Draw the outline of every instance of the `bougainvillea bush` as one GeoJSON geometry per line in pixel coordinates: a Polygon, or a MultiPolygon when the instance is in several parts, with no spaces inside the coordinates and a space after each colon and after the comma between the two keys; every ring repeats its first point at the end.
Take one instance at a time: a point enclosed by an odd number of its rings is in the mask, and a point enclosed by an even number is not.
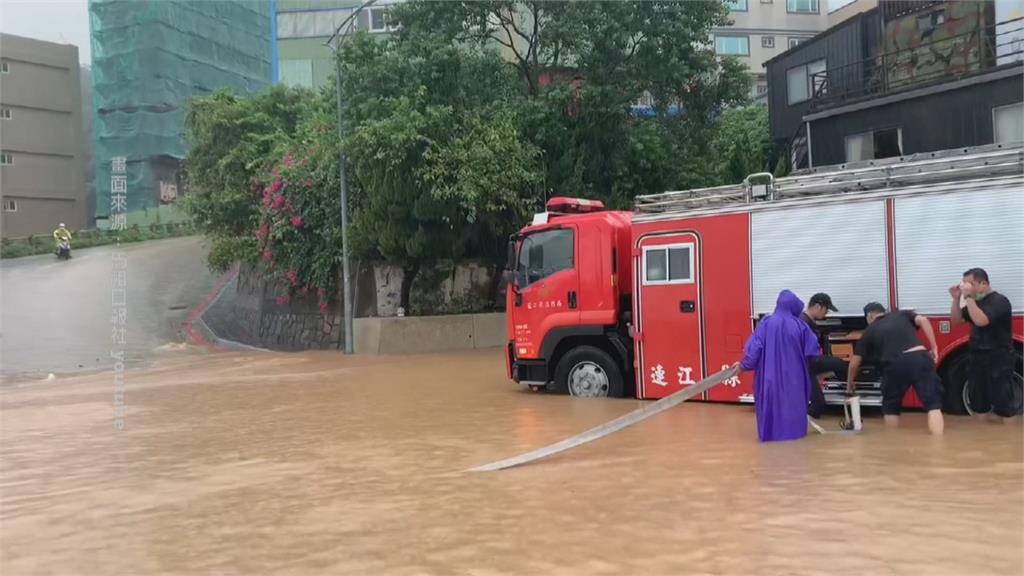
{"type": "Polygon", "coordinates": [[[259,266],[266,276],[284,280],[289,289],[288,293],[277,296],[279,304],[285,304],[297,294],[316,296],[320,310],[325,311],[337,285],[342,243],[337,163],[336,129],[326,116],[314,112],[309,120],[300,127],[298,136],[292,141],[278,147],[279,159],[268,172],[252,182],[251,191],[258,199],[258,227],[252,232],[259,255],[259,266]]]}

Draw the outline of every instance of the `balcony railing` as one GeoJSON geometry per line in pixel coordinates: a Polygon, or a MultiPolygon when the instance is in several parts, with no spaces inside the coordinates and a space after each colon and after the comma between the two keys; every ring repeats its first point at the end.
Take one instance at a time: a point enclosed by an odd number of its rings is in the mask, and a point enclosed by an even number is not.
{"type": "Polygon", "coordinates": [[[914,47],[883,53],[871,58],[809,75],[812,94],[812,110],[820,110],[848,103],[852,101],[882,96],[915,87],[945,82],[1024,60],[1024,16],[967,32],[921,44],[914,47]]]}

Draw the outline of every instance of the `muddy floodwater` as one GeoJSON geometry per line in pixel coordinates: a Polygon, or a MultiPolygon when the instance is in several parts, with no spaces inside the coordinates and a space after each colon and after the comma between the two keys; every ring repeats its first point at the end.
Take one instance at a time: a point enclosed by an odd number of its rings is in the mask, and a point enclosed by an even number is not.
{"type": "Polygon", "coordinates": [[[127,373],[127,429],[113,429],[113,381],[110,373],[65,377],[49,382],[5,383],[0,391],[0,575],[87,575],[208,574],[504,575],[703,574],[744,575],[1015,575],[1024,573],[1024,475],[1022,429],[949,416],[945,438],[928,437],[923,414],[909,414],[902,430],[885,431],[877,417],[869,418],[861,436],[811,436],[799,442],[758,445],[751,407],[687,403],[609,437],[531,465],[496,473],[468,473],[463,470],[557,441],[637,408],[639,401],[590,401],[525,392],[506,382],[501,352],[481,352],[401,358],[345,358],[338,354],[269,355],[195,354],[127,373]]]}

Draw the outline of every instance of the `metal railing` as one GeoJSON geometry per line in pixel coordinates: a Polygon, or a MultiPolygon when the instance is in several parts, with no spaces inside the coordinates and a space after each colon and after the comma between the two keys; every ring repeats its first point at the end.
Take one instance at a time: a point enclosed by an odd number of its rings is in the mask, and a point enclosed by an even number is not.
{"type": "Polygon", "coordinates": [[[881,96],[908,89],[946,82],[1024,61],[1024,16],[975,29],[964,33],[920,44],[914,47],[881,53],[871,58],[812,74],[809,78],[812,92],[811,110],[816,111],[848,103],[857,100],[881,96]]]}
{"type": "Polygon", "coordinates": [[[982,179],[1014,178],[1024,184],[1024,143],[996,144],[924,153],[878,160],[872,160],[828,166],[801,171],[782,178],[758,178],[769,182],[759,185],[753,181],[758,175],[751,175],[741,184],[637,196],[634,202],[634,211],[639,214],[662,214],[727,205],[793,199],[813,196],[836,195],[894,188],[932,185],[982,179]]]}

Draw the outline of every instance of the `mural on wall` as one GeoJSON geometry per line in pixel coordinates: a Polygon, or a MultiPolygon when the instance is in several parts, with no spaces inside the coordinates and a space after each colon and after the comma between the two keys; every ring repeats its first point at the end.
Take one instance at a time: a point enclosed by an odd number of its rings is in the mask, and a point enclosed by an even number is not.
{"type": "Polygon", "coordinates": [[[885,23],[885,34],[883,43],[885,55],[884,60],[887,85],[891,89],[946,76],[963,74],[980,70],[983,64],[983,32],[985,3],[970,1],[952,1],[936,5],[931,9],[905,15],[885,23]]]}

